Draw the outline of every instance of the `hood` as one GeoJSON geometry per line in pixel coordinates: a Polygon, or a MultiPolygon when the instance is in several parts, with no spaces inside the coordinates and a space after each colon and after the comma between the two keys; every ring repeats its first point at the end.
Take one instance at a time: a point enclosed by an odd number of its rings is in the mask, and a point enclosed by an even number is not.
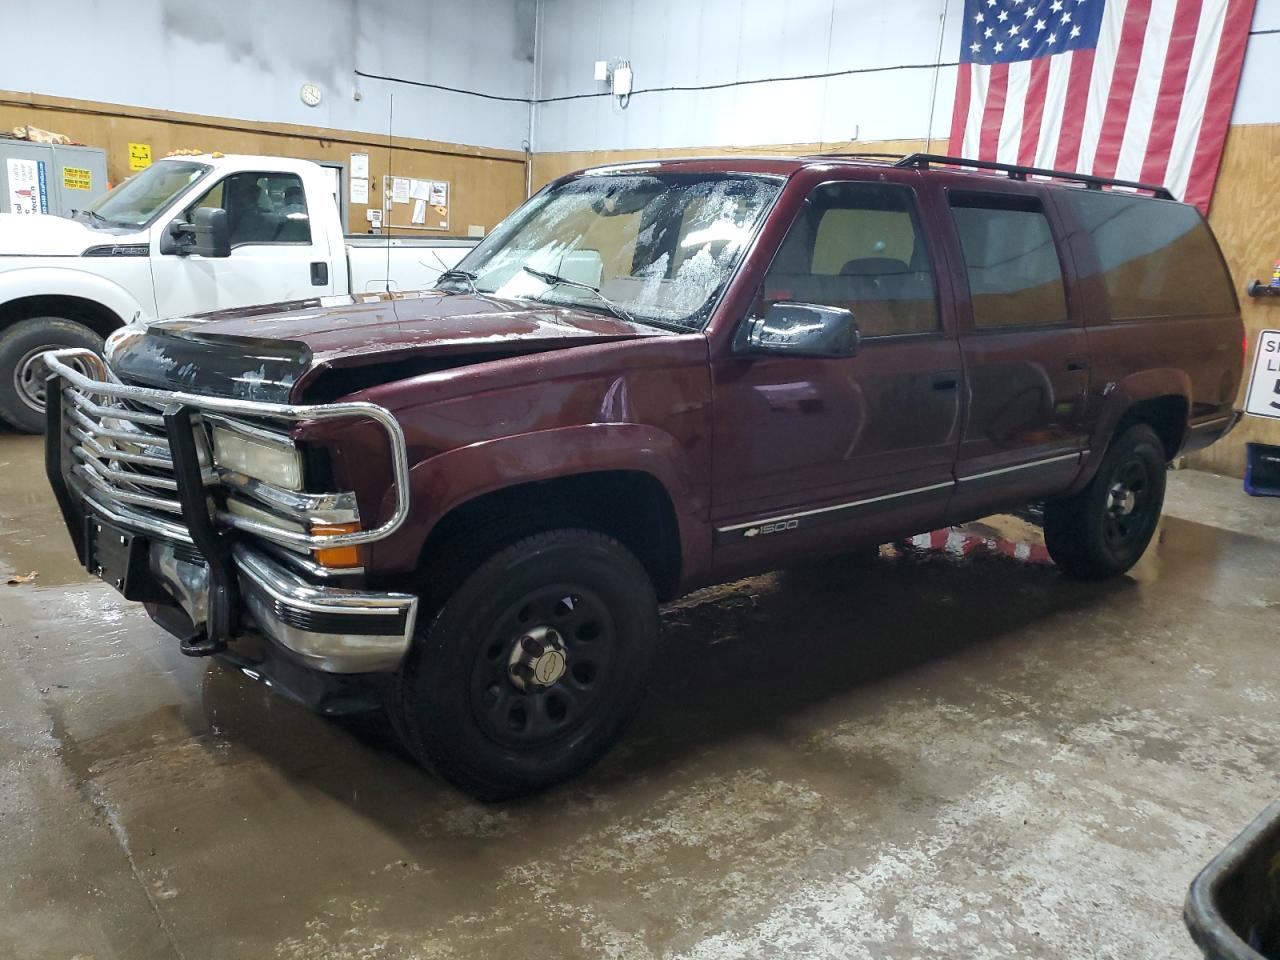
{"type": "MultiPolygon", "coordinates": [[[[226,311],[156,323],[114,338],[108,358],[119,375],[135,383],[274,402],[298,400],[306,386],[330,371],[390,363],[410,363],[401,376],[507,356],[559,349],[573,346],[671,334],[664,330],[586,310],[477,295],[428,292],[412,294],[369,294],[326,298],[226,311]]],[[[370,382],[366,377],[348,375],[346,385],[335,375],[327,396],[351,392],[370,382]]]]}
{"type": "Polygon", "coordinates": [[[0,214],[0,256],[79,256],[90,247],[131,242],[118,232],[91,228],[79,221],[53,215],[0,214]]]}

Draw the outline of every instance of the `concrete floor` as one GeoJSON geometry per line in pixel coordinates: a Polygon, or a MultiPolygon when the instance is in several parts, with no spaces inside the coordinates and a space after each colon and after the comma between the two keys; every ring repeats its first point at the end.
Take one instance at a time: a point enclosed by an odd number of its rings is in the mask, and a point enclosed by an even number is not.
{"type": "Polygon", "coordinates": [[[1170,517],[1134,575],[1102,586],[1068,582],[1044,562],[1032,528],[1008,518],[968,529],[969,544],[1003,533],[1014,542],[968,555],[958,533],[948,549],[887,554],[864,578],[766,576],[694,595],[665,612],[663,653],[644,709],[623,743],[583,779],[534,800],[485,808],[412,767],[378,721],[336,722],[310,715],[217,663],[187,660],[139,610],[78,570],[42,478],[36,439],[0,436],[0,569],[40,575],[32,585],[0,586],[0,956],[11,958],[421,958],[1196,957],[1179,918],[1186,885],[1201,866],[1277,793],[1280,501],[1246,499],[1237,481],[1186,472],[1171,474],[1170,517]]]}

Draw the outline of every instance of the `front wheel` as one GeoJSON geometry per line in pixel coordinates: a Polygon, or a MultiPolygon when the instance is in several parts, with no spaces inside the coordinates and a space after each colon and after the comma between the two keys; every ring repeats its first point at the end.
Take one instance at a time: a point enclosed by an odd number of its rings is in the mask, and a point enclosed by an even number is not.
{"type": "Polygon", "coordinates": [[[1068,574],[1081,579],[1100,580],[1124,573],[1138,561],[1147,547],[1159,521],[1166,487],[1166,464],[1163,446],[1155,432],[1145,424],[1133,425],[1117,436],[1110,446],[1094,478],[1084,490],[1074,496],[1046,502],[1044,512],[1044,531],[1046,546],[1054,562],[1068,574]]]}
{"type": "Polygon", "coordinates": [[[48,316],[25,319],[11,326],[0,337],[0,418],[21,431],[34,434],[43,432],[45,423],[45,381],[48,371],[41,358],[43,352],[71,347],[82,347],[101,352],[103,339],[82,324],[64,318],[48,316]]]}
{"type": "Polygon", "coordinates": [[[395,678],[389,706],[393,722],[410,752],[453,784],[481,799],[496,800],[534,792],[575,775],[590,765],[612,744],[640,698],[658,635],[657,603],[650,580],[640,561],[616,540],[590,530],[564,529],[533,535],[497,553],[475,570],[427,623],[419,627],[412,650],[395,678]]]}

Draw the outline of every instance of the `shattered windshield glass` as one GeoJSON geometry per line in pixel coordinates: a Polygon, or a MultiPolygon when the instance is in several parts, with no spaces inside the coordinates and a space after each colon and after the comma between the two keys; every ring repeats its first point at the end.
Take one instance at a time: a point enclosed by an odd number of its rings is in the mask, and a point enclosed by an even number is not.
{"type": "Polygon", "coordinates": [[[701,327],[762,217],[781,189],[782,179],[747,175],[713,174],[587,174],[562,183],[538,195],[494,231],[459,264],[459,275],[445,280],[461,290],[479,292],[619,313],[661,325],[693,329],[701,327]]]}

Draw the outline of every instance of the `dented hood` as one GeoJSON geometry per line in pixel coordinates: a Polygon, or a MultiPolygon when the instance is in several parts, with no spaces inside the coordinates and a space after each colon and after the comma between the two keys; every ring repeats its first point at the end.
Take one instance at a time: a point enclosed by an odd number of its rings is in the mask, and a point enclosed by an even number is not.
{"type": "Polygon", "coordinates": [[[332,297],[217,312],[196,317],[162,321],[113,338],[108,359],[121,377],[133,383],[269,402],[297,401],[304,385],[328,370],[419,358],[448,366],[447,357],[462,363],[601,342],[667,335],[665,330],[586,310],[477,295],[432,293],[372,294],[332,297]]]}

